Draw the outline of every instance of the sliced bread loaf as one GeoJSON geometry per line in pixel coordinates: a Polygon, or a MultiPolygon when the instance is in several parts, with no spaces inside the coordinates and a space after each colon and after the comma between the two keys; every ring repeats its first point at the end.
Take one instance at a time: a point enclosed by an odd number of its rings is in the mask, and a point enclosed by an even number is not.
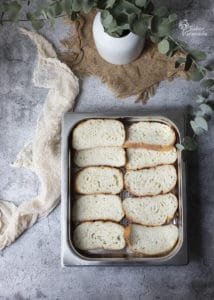
{"type": "Polygon", "coordinates": [[[88,222],[82,223],[75,228],[73,235],[73,240],[75,245],[78,249],[85,250],[101,249],[110,250],[119,250],[125,248],[124,229],[121,225],[111,222],[107,222],[97,221],[95,222],[88,222]]]}
{"type": "Polygon", "coordinates": [[[159,166],[154,168],[138,170],[139,171],[127,171],[125,175],[125,186],[128,191],[132,194],[136,196],[150,196],[157,195],[163,193],[167,193],[172,190],[175,186],[177,181],[177,176],[175,167],[172,165],[165,165],[159,166]]]}
{"type": "Polygon", "coordinates": [[[95,148],[76,151],[74,157],[74,162],[78,167],[97,166],[105,166],[120,167],[124,166],[126,161],[126,157],[125,150],[121,147],[99,147],[95,148]]]}
{"type": "Polygon", "coordinates": [[[121,122],[117,120],[107,119],[89,119],[80,123],[74,128],[72,136],[72,145],[74,149],[79,150],[97,147],[108,146],[123,146],[125,139],[125,131],[124,126],[121,122]]]}
{"type": "Polygon", "coordinates": [[[80,196],[75,202],[72,211],[72,217],[73,221],[78,222],[88,221],[101,220],[109,220],[119,222],[124,216],[124,214],[122,206],[122,202],[120,197],[115,195],[109,195],[99,194],[97,195],[92,195],[80,196]]]}
{"type": "Polygon", "coordinates": [[[176,136],[174,130],[169,126],[165,124],[157,122],[139,122],[131,125],[128,129],[127,141],[125,143],[125,147],[130,148],[146,148],[156,150],[165,150],[169,149],[174,145],[176,138],[176,136]]]}
{"type": "Polygon", "coordinates": [[[121,171],[115,168],[109,167],[87,167],[82,170],[78,173],[77,173],[75,181],[75,189],[77,193],[84,194],[101,194],[99,193],[108,194],[117,194],[121,192],[123,188],[123,175],[121,171]]]}
{"type": "Polygon", "coordinates": [[[167,151],[160,151],[144,149],[140,148],[136,149],[127,149],[127,161],[126,168],[130,170],[135,170],[144,168],[153,167],[160,165],[167,164],[172,164],[176,161],[177,157],[177,152],[174,146],[173,148],[167,151]]]}
{"type": "Polygon", "coordinates": [[[123,206],[127,219],[132,222],[148,226],[156,226],[161,225],[169,221],[173,218],[178,207],[178,203],[177,199],[175,195],[171,193],[167,194],[150,197],[136,198],[126,198],[123,202],[123,206]]]}
{"type": "Polygon", "coordinates": [[[175,246],[178,239],[178,228],[174,225],[171,224],[169,225],[154,227],[148,227],[140,225],[132,224],[130,227],[130,234],[127,242],[129,246],[132,250],[134,252],[140,253],[146,256],[152,256],[163,255],[169,253],[175,246]]]}

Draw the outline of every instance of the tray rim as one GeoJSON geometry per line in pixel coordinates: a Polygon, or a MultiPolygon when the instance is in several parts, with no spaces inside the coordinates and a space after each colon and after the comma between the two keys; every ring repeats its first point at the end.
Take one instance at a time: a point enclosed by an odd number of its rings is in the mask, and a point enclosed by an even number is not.
{"type": "Polygon", "coordinates": [[[92,118],[104,118],[115,119],[130,118],[138,120],[140,118],[144,118],[153,120],[157,118],[162,119],[163,123],[165,121],[175,127],[181,139],[185,133],[185,116],[183,112],[174,112],[157,110],[159,111],[147,110],[146,111],[136,112],[127,112],[119,113],[115,112],[111,113],[65,113],[62,122],[62,146],[61,144],[62,152],[62,195],[61,218],[61,262],[62,266],[97,265],[135,265],[175,265],[186,264],[188,261],[187,249],[186,218],[186,168],[185,161],[182,159],[180,150],[177,155],[180,155],[179,164],[180,162],[181,178],[182,181],[178,188],[184,187],[180,192],[182,199],[182,242],[179,248],[163,257],[132,257],[104,258],[100,259],[87,257],[78,252],[73,245],[71,247],[68,235],[68,228],[70,223],[68,213],[68,165],[68,138],[72,130],[76,124],[84,120],[92,118]]]}

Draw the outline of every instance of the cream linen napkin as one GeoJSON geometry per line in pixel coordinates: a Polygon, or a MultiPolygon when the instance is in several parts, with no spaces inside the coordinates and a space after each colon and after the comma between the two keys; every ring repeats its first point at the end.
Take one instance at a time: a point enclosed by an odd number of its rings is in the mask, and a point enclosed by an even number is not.
{"type": "Polygon", "coordinates": [[[60,146],[61,118],[63,113],[73,108],[75,99],[79,92],[79,85],[78,80],[69,68],[58,60],[56,53],[51,44],[41,36],[36,33],[21,29],[21,32],[29,37],[36,44],[38,51],[38,63],[34,71],[33,78],[34,86],[48,88],[49,91],[41,113],[38,119],[35,133],[32,139],[23,149],[18,155],[14,165],[16,167],[24,167],[33,170],[39,178],[41,185],[40,192],[37,197],[23,202],[18,207],[10,202],[0,200],[0,250],[9,245],[27,229],[40,219],[46,217],[56,206],[60,200],[60,146]]]}

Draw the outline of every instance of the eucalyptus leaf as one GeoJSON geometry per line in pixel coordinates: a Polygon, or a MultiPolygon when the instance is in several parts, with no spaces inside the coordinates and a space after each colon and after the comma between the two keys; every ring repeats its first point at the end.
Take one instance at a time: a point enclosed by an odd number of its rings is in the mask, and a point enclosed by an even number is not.
{"type": "Polygon", "coordinates": [[[168,17],[169,21],[171,22],[175,22],[176,21],[178,17],[177,18],[177,14],[170,14],[168,17]]]}
{"type": "Polygon", "coordinates": [[[204,133],[204,129],[197,125],[195,121],[191,120],[193,121],[190,121],[190,124],[193,130],[196,135],[200,135],[204,133]]]}
{"type": "Polygon", "coordinates": [[[149,37],[152,42],[155,43],[155,44],[160,42],[161,40],[161,38],[155,35],[151,34],[150,33],[149,37]]]}
{"type": "Polygon", "coordinates": [[[206,59],[206,55],[203,51],[199,51],[193,50],[191,52],[190,50],[190,55],[194,57],[193,58],[199,61],[202,60],[206,59]]]}
{"type": "Polygon", "coordinates": [[[191,73],[191,79],[194,81],[200,81],[203,77],[204,79],[204,77],[201,71],[195,66],[191,73]]]}
{"type": "Polygon", "coordinates": [[[44,24],[43,20],[35,19],[34,19],[30,22],[32,23],[32,27],[36,30],[40,30],[44,25],[44,24]]]}
{"type": "Polygon", "coordinates": [[[205,130],[206,132],[208,129],[208,125],[206,120],[202,117],[196,117],[194,120],[195,123],[197,127],[199,127],[205,130]]]}
{"type": "Polygon", "coordinates": [[[211,63],[209,64],[208,64],[204,67],[209,71],[213,71],[214,69],[214,62],[213,64],[211,63]]]}
{"type": "MultiPolygon", "coordinates": [[[[96,5],[96,0],[83,0],[82,4],[82,8],[85,14],[86,12],[86,14],[89,13],[96,5]]],[[[81,1],[77,0],[75,1],[79,2],[81,1]]]]}
{"type": "Polygon", "coordinates": [[[106,7],[104,8],[112,8],[116,1],[117,0],[107,0],[106,3],[106,7]]]}
{"type": "Polygon", "coordinates": [[[202,80],[201,85],[202,87],[209,88],[213,86],[214,84],[214,80],[212,79],[207,79],[203,81],[202,80]]]}
{"type": "Polygon", "coordinates": [[[197,148],[197,144],[196,141],[191,137],[188,136],[184,137],[182,144],[183,144],[185,150],[193,151],[197,148]]]}
{"type": "Polygon", "coordinates": [[[175,145],[178,150],[183,151],[185,149],[183,145],[178,143],[175,145]]]}
{"type": "Polygon", "coordinates": [[[10,20],[14,22],[15,21],[17,21],[20,9],[21,9],[21,5],[16,1],[12,1],[8,6],[7,13],[10,20]]]}
{"type": "Polygon", "coordinates": [[[206,98],[200,95],[199,94],[197,100],[196,98],[196,103],[200,104],[203,103],[204,103],[205,99],[206,98]]]}
{"type": "Polygon", "coordinates": [[[212,114],[213,110],[212,110],[211,106],[207,105],[209,104],[203,103],[199,106],[201,110],[204,114],[208,115],[212,114]]]}
{"type": "Polygon", "coordinates": [[[168,37],[170,35],[172,28],[172,23],[169,22],[167,18],[163,18],[159,24],[157,30],[157,32],[158,36],[163,37],[168,37]]]}
{"type": "Polygon", "coordinates": [[[196,117],[204,117],[205,115],[205,113],[201,110],[197,111],[194,113],[195,118],[196,117]]]}
{"type": "Polygon", "coordinates": [[[136,34],[143,38],[145,37],[147,30],[147,25],[143,18],[144,17],[139,17],[141,18],[135,18],[130,25],[131,30],[136,34]]]}
{"type": "Polygon", "coordinates": [[[160,7],[154,10],[154,15],[156,15],[160,17],[168,17],[169,13],[169,12],[168,8],[163,6],[164,7],[160,7]]]}
{"type": "Polygon", "coordinates": [[[146,6],[147,2],[147,0],[135,0],[135,3],[137,6],[142,8],[146,6]]]}
{"type": "Polygon", "coordinates": [[[79,12],[81,9],[83,5],[83,1],[81,0],[72,0],[71,2],[70,0],[70,5],[72,9],[72,11],[77,12],[79,12]]]}
{"type": "Polygon", "coordinates": [[[158,43],[158,49],[160,53],[165,54],[169,51],[169,44],[168,40],[165,39],[163,40],[162,41],[158,43]]]}

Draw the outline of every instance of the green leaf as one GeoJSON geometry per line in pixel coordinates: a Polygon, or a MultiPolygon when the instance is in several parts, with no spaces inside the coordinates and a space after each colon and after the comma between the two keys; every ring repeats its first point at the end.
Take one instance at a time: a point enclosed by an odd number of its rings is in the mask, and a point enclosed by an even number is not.
{"type": "Polygon", "coordinates": [[[106,8],[112,8],[116,1],[117,0],[107,0],[106,5],[105,9],[106,8]]]}
{"type": "Polygon", "coordinates": [[[196,101],[196,103],[200,103],[198,104],[204,103],[205,99],[206,98],[200,95],[198,95],[198,97],[196,101]]]}
{"type": "Polygon", "coordinates": [[[212,64],[208,64],[204,67],[209,71],[213,71],[214,69],[214,62],[213,64],[211,63],[212,64]]]}
{"type": "Polygon", "coordinates": [[[154,10],[154,15],[157,15],[159,17],[166,17],[169,15],[169,11],[168,8],[163,6],[163,7],[158,8],[154,10]]]}
{"type": "Polygon", "coordinates": [[[193,151],[197,148],[197,144],[196,141],[191,137],[187,136],[185,137],[184,137],[183,141],[182,145],[183,144],[185,150],[193,151]]]}
{"type": "Polygon", "coordinates": [[[30,22],[32,23],[32,27],[36,30],[40,30],[44,25],[44,24],[43,20],[34,19],[30,22]]]}
{"type": "Polygon", "coordinates": [[[195,118],[196,117],[204,117],[205,113],[204,115],[203,111],[200,110],[194,113],[195,118]]]}
{"type": "Polygon", "coordinates": [[[213,86],[214,84],[214,80],[212,79],[207,79],[201,82],[201,87],[209,88],[213,86]]]}
{"type": "Polygon", "coordinates": [[[199,61],[207,59],[206,58],[206,54],[204,52],[200,51],[192,50],[190,53],[193,58],[199,61]]]}
{"type": "Polygon", "coordinates": [[[30,21],[34,20],[35,18],[34,14],[29,12],[26,14],[27,19],[30,21]]]}
{"type": "Polygon", "coordinates": [[[205,99],[209,98],[209,92],[207,90],[203,90],[201,94],[203,98],[204,97],[205,99]]]}
{"type": "Polygon", "coordinates": [[[191,79],[194,81],[200,81],[203,77],[204,79],[204,77],[201,71],[196,67],[195,66],[191,74],[191,79]]]}
{"type": "Polygon", "coordinates": [[[17,1],[13,1],[9,4],[8,5],[7,13],[10,20],[13,21],[13,22],[18,20],[19,10],[20,12],[21,6],[17,1]]]}
{"type": "Polygon", "coordinates": [[[165,39],[163,40],[162,41],[158,43],[158,49],[160,53],[165,54],[168,52],[170,47],[169,48],[169,44],[168,40],[165,39]]]}
{"type": "Polygon", "coordinates": [[[155,44],[160,42],[161,38],[155,35],[152,35],[152,33],[149,37],[152,42],[155,43],[155,44]]]}
{"type": "Polygon", "coordinates": [[[72,11],[77,12],[78,12],[85,7],[87,8],[88,4],[86,0],[85,4],[82,0],[72,0],[72,11]]]}
{"type": "Polygon", "coordinates": [[[177,18],[177,14],[170,14],[168,18],[170,22],[175,22],[176,21],[178,17],[177,18]]]}
{"type": "Polygon", "coordinates": [[[142,8],[146,6],[147,2],[147,0],[135,0],[135,3],[137,6],[142,8]]]}
{"type": "Polygon", "coordinates": [[[213,110],[212,110],[211,106],[207,105],[209,104],[203,103],[199,106],[201,110],[205,115],[208,115],[212,114],[213,110]]]}
{"type": "Polygon", "coordinates": [[[194,120],[197,127],[199,127],[205,130],[206,132],[208,129],[208,125],[206,120],[202,117],[196,117],[194,120]]]}
{"type": "Polygon", "coordinates": [[[185,149],[183,145],[178,143],[175,145],[178,150],[183,151],[185,149]]]}
{"type": "Polygon", "coordinates": [[[190,123],[191,127],[196,135],[200,135],[204,133],[204,130],[202,128],[198,127],[196,123],[194,122],[196,121],[191,120],[190,123]]]}
{"type": "Polygon", "coordinates": [[[166,37],[170,35],[172,28],[172,23],[168,22],[168,19],[164,19],[160,24],[158,27],[158,31],[157,34],[161,37],[166,37]]]}
{"type": "Polygon", "coordinates": [[[63,2],[63,6],[64,10],[68,17],[70,17],[71,13],[72,13],[71,6],[71,1],[69,0],[64,0],[63,2]]]}
{"type": "Polygon", "coordinates": [[[147,25],[144,20],[143,17],[139,17],[141,18],[135,18],[131,24],[130,23],[130,27],[132,31],[132,32],[143,38],[145,37],[147,30],[147,25]]]}
{"type": "Polygon", "coordinates": [[[184,71],[188,71],[191,67],[192,63],[193,62],[190,54],[189,53],[186,57],[185,68],[184,66],[184,71]]]}
{"type": "MultiPolygon", "coordinates": [[[[84,0],[82,3],[82,8],[84,12],[84,13],[88,14],[92,9],[92,8],[96,6],[96,0],[84,0]]],[[[79,0],[75,0],[75,2],[79,3],[81,1],[79,0]]]]}
{"type": "Polygon", "coordinates": [[[61,14],[62,14],[63,10],[63,6],[61,2],[58,2],[54,3],[52,10],[53,8],[54,12],[55,16],[57,16],[61,14]]]}
{"type": "Polygon", "coordinates": [[[112,23],[113,21],[113,16],[109,13],[111,12],[105,11],[101,13],[101,18],[102,24],[104,27],[105,28],[109,27],[112,23]]]}

